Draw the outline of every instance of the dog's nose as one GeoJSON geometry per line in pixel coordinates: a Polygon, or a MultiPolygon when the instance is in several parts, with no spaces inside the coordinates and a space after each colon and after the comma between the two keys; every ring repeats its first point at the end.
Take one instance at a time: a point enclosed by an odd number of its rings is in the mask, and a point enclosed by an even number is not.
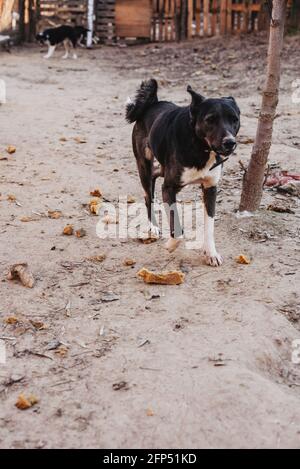
{"type": "Polygon", "coordinates": [[[234,148],[236,145],[236,140],[232,137],[228,137],[223,140],[223,145],[225,149],[229,151],[234,149],[234,148]]]}

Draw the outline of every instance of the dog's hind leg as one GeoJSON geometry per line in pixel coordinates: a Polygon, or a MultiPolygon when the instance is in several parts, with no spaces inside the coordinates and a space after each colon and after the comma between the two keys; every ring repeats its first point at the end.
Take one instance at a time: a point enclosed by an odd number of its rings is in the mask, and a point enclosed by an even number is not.
{"type": "Polygon", "coordinates": [[[164,177],[164,169],[162,166],[158,166],[160,167],[154,168],[152,170],[152,197],[154,200],[155,196],[155,189],[156,181],[158,177],[164,177]]]}
{"type": "Polygon", "coordinates": [[[159,237],[160,231],[156,220],[154,206],[154,191],[155,179],[159,176],[153,173],[153,156],[151,151],[145,142],[146,138],[144,132],[139,128],[135,126],[133,133],[133,148],[137,163],[140,178],[145,194],[145,202],[147,210],[148,219],[150,226],[149,230],[152,235],[159,237]]]}
{"type": "Polygon", "coordinates": [[[51,58],[56,48],[56,46],[54,45],[49,45],[48,52],[44,57],[44,59],[47,59],[51,58]]]}
{"type": "Polygon", "coordinates": [[[143,187],[145,192],[145,202],[147,210],[148,219],[150,224],[149,232],[153,235],[158,237],[160,233],[159,227],[156,219],[154,207],[154,196],[153,177],[152,172],[153,166],[153,162],[148,160],[144,158],[143,160],[138,161],[138,168],[141,181],[143,187]]]}
{"type": "Polygon", "coordinates": [[[69,55],[69,43],[68,39],[66,39],[63,44],[64,44],[65,52],[65,53],[62,58],[63,59],[67,59],[69,55]]]}
{"type": "Polygon", "coordinates": [[[77,59],[78,58],[76,52],[77,43],[77,39],[76,38],[72,38],[71,43],[72,41],[73,51],[73,59],[77,59]]]}
{"type": "Polygon", "coordinates": [[[176,188],[165,183],[164,183],[162,188],[163,200],[168,217],[169,221],[170,229],[170,238],[165,246],[170,253],[176,250],[183,238],[183,230],[182,230],[176,202],[176,188]]]}

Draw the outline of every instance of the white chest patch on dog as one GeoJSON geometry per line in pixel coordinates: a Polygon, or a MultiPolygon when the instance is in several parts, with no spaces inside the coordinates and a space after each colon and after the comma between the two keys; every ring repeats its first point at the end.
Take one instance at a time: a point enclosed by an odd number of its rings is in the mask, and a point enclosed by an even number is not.
{"type": "Polygon", "coordinates": [[[216,184],[220,178],[222,169],[221,166],[222,165],[218,166],[211,171],[210,170],[216,161],[216,153],[211,150],[209,159],[206,164],[204,168],[200,169],[200,170],[194,167],[190,168],[185,168],[181,176],[181,182],[183,186],[190,184],[199,184],[207,182],[208,183],[212,182],[212,185],[216,184]]]}

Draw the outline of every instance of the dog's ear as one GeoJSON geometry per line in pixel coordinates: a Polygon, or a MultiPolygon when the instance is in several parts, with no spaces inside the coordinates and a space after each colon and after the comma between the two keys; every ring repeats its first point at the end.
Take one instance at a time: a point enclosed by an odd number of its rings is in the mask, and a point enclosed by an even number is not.
{"type": "Polygon", "coordinates": [[[229,104],[232,104],[234,108],[240,116],[240,110],[235,99],[231,96],[223,98],[231,103],[229,104]]]}
{"type": "Polygon", "coordinates": [[[200,106],[205,99],[205,97],[204,97],[195,91],[194,91],[190,85],[188,85],[187,90],[187,92],[191,95],[192,99],[192,103],[190,104],[194,107],[196,107],[200,106]]]}
{"type": "Polygon", "coordinates": [[[192,101],[190,107],[191,122],[194,123],[196,118],[196,115],[202,103],[205,101],[205,97],[204,97],[193,90],[191,86],[189,85],[187,88],[187,92],[191,95],[192,99],[192,101]]]}

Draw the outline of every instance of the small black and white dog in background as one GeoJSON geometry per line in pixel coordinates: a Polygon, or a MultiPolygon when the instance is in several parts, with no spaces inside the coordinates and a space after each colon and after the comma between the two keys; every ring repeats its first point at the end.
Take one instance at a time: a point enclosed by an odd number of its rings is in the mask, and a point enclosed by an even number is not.
{"type": "Polygon", "coordinates": [[[240,111],[233,97],[227,97],[216,99],[207,99],[196,92],[189,86],[187,90],[192,99],[191,104],[185,107],[180,107],[170,102],[158,100],[157,93],[158,86],[156,80],[152,79],[142,83],[134,101],[128,100],[126,111],[126,118],[128,122],[135,123],[133,131],[133,149],[137,164],[142,185],[145,192],[145,199],[151,230],[154,234],[160,233],[155,217],[153,207],[155,184],[156,178],[160,176],[164,178],[162,189],[163,201],[169,208],[170,238],[165,247],[171,252],[176,249],[183,235],[176,206],[176,194],[184,187],[189,184],[198,184],[202,186],[204,202],[204,240],[203,251],[207,264],[213,266],[220,266],[223,260],[216,250],[214,238],[214,222],[217,191],[217,185],[221,176],[224,157],[228,158],[234,151],[236,147],[236,136],[240,127],[240,111]],[[160,168],[154,169],[154,158],[160,163],[160,168]]]}
{"type": "Polygon", "coordinates": [[[57,46],[58,45],[63,43],[65,48],[65,53],[62,59],[67,59],[69,55],[69,46],[71,45],[73,48],[73,58],[77,59],[76,49],[77,45],[84,47],[83,40],[86,40],[87,34],[89,30],[81,26],[77,26],[73,27],[67,25],[54,28],[47,29],[43,32],[36,35],[36,39],[42,44],[48,44],[48,52],[43,58],[47,59],[51,58],[57,46]]]}

